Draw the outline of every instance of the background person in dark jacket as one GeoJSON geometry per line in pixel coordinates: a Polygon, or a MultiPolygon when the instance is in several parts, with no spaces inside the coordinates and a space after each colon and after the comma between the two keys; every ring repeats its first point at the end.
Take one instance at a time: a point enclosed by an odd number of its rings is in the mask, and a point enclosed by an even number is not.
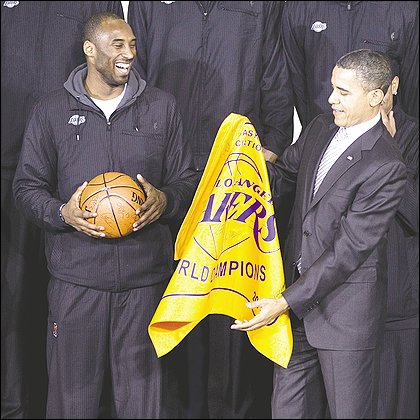
{"type": "Polygon", "coordinates": [[[49,313],[47,343],[48,381],[47,418],[97,418],[105,371],[110,364],[112,390],[112,404],[117,418],[159,418],[163,404],[161,363],[157,358],[147,332],[148,325],[172,272],[172,245],[170,231],[165,221],[185,214],[197,185],[190,149],[183,136],[181,119],[172,96],[146,84],[131,66],[135,56],[135,38],[130,26],[119,15],[99,14],[90,18],[85,27],[83,49],[87,62],[73,70],[63,88],[46,96],[36,104],[29,120],[13,185],[17,204],[26,216],[46,230],[46,254],[51,277],[48,288],[49,313]],[[78,208],[79,198],[87,180],[105,171],[119,171],[138,178],[145,190],[147,196],[133,234],[119,239],[101,238],[101,227],[86,222],[90,214],[78,208]]]}
{"type": "Polygon", "coordinates": [[[406,189],[396,215],[390,225],[387,250],[388,270],[387,309],[385,331],[380,356],[378,407],[376,418],[387,419],[419,419],[419,254],[419,242],[418,231],[419,215],[418,211],[419,199],[419,126],[418,119],[407,115],[398,104],[392,104],[399,87],[399,78],[396,74],[384,99],[381,111],[382,119],[400,150],[407,169],[407,180],[406,189]]]}
{"type": "Polygon", "coordinates": [[[418,118],[419,114],[419,1],[413,1],[296,1],[287,1],[284,8],[281,30],[295,101],[295,105],[303,130],[317,114],[329,111],[327,99],[330,93],[330,69],[334,67],[336,60],[347,52],[361,48],[367,48],[386,53],[398,64],[401,83],[398,95],[400,104],[406,113],[418,118]]]}
{"type": "Polygon", "coordinates": [[[26,220],[16,208],[12,193],[12,182],[20,153],[26,120],[33,105],[42,95],[61,87],[73,68],[84,62],[82,31],[83,25],[92,14],[102,11],[111,11],[123,16],[120,1],[2,1],[1,6],[1,195],[1,317],[2,321],[1,332],[1,418],[44,418],[47,381],[45,358],[45,328],[47,316],[46,289],[48,276],[41,231],[36,225],[26,220]]]}
{"type": "Polygon", "coordinates": [[[260,312],[249,321],[236,320],[232,328],[247,331],[258,328],[271,322],[279,315],[290,309],[293,333],[293,348],[291,360],[287,368],[275,365],[272,404],[273,418],[324,418],[327,404],[332,418],[351,419],[375,418],[377,405],[378,349],[383,330],[386,300],[386,235],[403,195],[406,182],[406,168],[398,148],[380,120],[380,105],[392,79],[391,63],[382,55],[370,50],[358,50],[346,54],[338,60],[331,77],[332,92],[329,98],[332,111],[315,118],[303,132],[297,141],[288,148],[275,164],[268,164],[271,185],[274,193],[281,194],[284,180],[295,183],[296,195],[284,259],[286,289],[278,298],[263,299],[247,304],[251,308],[261,308],[260,312]]]}
{"type": "MultiPolygon", "coordinates": [[[[142,1],[129,3],[128,19],[137,38],[137,63],[141,74],[147,82],[173,94],[181,111],[187,138],[193,149],[195,169],[201,176],[220,125],[232,111],[246,116],[252,121],[265,148],[279,156],[292,141],[293,107],[289,81],[282,53],[280,38],[280,21],[284,2],[256,1],[189,2],[185,1],[167,2],[142,1]]],[[[212,315],[200,323],[167,358],[180,358],[173,362],[182,375],[186,373],[187,392],[184,396],[186,411],[180,416],[190,418],[267,418],[270,412],[269,397],[271,388],[272,363],[254,351],[247,337],[230,331],[230,318],[220,315],[212,315]],[[183,364],[180,359],[188,354],[183,364]]],[[[286,231],[287,207],[276,202],[280,235],[286,231]]]]}

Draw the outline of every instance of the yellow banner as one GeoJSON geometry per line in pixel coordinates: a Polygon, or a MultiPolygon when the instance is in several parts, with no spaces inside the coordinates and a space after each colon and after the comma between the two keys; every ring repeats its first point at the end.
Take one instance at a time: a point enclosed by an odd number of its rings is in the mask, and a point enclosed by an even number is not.
{"type": "MultiPolygon", "coordinates": [[[[276,226],[274,210],[266,165],[258,135],[247,117],[231,113],[221,125],[217,135],[203,175],[190,208],[178,234],[175,247],[175,258],[179,262],[154,315],[149,326],[149,334],[159,358],[168,353],[203,319],[210,314],[224,314],[240,320],[250,320],[256,313],[256,309],[246,308],[246,302],[267,297],[278,297],[285,287],[282,261],[276,226]]],[[[252,345],[265,356],[286,368],[292,352],[292,333],[288,314],[283,314],[271,324],[247,333],[252,345]]]]}

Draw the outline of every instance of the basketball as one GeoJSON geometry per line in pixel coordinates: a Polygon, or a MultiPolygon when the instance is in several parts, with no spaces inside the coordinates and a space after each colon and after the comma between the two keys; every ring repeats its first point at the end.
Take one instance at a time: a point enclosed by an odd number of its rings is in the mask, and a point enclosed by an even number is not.
{"type": "Polygon", "coordinates": [[[130,234],[133,230],[133,223],[139,219],[136,210],[139,209],[145,200],[145,194],[142,188],[136,181],[126,174],[118,172],[107,172],[96,176],[90,181],[82,192],[79,205],[82,210],[94,213],[98,213],[96,217],[85,219],[90,222],[104,227],[104,233],[106,238],[119,238],[130,234]]]}

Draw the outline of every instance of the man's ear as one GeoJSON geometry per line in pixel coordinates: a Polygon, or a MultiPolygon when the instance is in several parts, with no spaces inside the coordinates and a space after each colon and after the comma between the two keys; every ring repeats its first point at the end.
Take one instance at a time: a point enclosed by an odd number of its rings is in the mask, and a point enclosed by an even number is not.
{"type": "Polygon", "coordinates": [[[83,50],[85,55],[88,56],[92,56],[94,53],[95,49],[95,45],[90,41],[85,41],[83,45],[83,50]]]}
{"type": "Polygon", "coordinates": [[[393,95],[397,95],[399,84],[399,77],[395,75],[391,83],[392,91],[392,93],[393,95]]]}
{"type": "Polygon", "coordinates": [[[376,89],[370,92],[370,105],[373,107],[375,107],[381,104],[383,100],[385,95],[381,89],[376,89]]]}

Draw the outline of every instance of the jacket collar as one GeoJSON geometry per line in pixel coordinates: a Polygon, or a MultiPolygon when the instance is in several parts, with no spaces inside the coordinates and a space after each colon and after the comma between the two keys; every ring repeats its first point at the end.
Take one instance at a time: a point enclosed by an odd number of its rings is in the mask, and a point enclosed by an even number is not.
{"type": "MultiPolygon", "coordinates": [[[[75,68],[70,74],[67,80],[64,84],[64,88],[78,101],[85,105],[92,106],[92,102],[87,93],[83,83],[87,75],[87,64],[85,63],[75,68]]],[[[136,69],[132,67],[129,77],[126,90],[123,98],[119,106],[120,108],[133,99],[137,98],[144,90],[146,86],[146,82],[142,79],[136,69]]]]}

